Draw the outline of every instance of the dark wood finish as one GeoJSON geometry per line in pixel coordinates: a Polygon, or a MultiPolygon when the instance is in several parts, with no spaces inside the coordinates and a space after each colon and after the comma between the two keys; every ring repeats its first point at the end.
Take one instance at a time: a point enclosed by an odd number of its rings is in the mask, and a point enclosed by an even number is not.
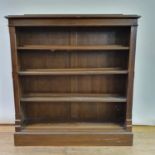
{"type": "Polygon", "coordinates": [[[33,93],[94,93],[113,94],[120,94],[125,95],[126,93],[126,88],[127,76],[123,74],[118,75],[112,74],[114,75],[108,74],[106,75],[80,75],[65,75],[59,76],[61,75],[47,76],[43,76],[45,75],[39,76],[21,76],[20,80],[22,84],[22,94],[33,93]]]}
{"type": "Polygon", "coordinates": [[[18,58],[17,54],[16,39],[15,27],[11,27],[9,28],[10,36],[11,49],[12,63],[12,73],[13,81],[14,93],[15,109],[15,131],[17,132],[21,130],[21,123],[22,125],[21,117],[22,113],[20,109],[20,88],[19,84],[18,71],[18,58]]]}
{"type": "Polygon", "coordinates": [[[133,145],[133,136],[131,133],[127,132],[103,132],[94,132],[96,133],[90,132],[90,134],[87,130],[87,132],[81,133],[77,133],[71,132],[67,133],[63,132],[44,133],[24,132],[20,132],[15,134],[14,137],[15,141],[15,145],[20,146],[64,146],[82,146],[80,145],[87,146],[129,146],[133,145]]]}
{"type": "Polygon", "coordinates": [[[75,122],[77,123],[50,123],[44,124],[46,123],[38,124],[40,123],[34,124],[28,124],[28,125],[24,127],[23,131],[29,131],[29,132],[34,130],[35,128],[36,132],[43,132],[41,131],[46,130],[48,132],[52,131],[55,132],[61,131],[62,132],[70,132],[68,131],[73,132],[81,132],[85,131],[85,132],[89,131],[94,132],[101,131],[99,132],[115,131],[113,132],[117,131],[120,132],[118,131],[123,131],[125,130],[123,126],[121,124],[109,123],[81,123],[75,122]]]}
{"type": "Polygon", "coordinates": [[[32,50],[29,50],[28,52],[24,50],[24,51],[18,53],[19,55],[19,62],[21,71],[24,71],[32,69],[45,69],[45,71],[47,71],[46,69],[81,69],[81,70],[85,68],[91,69],[95,68],[96,69],[106,69],[108,72],[108,67],[110,71],[113,70],[127,70],[128,62],[128,51],[103,51],[105,52],[99,51],[76,51],[72,52],[62,51],[57,52],[43,51],[38,50],[36,55],[36,51],[32,50]]]}
{"type": "Polygon", "coordinates": [[[7,16],[5,17],[9,19],[9,26],[126,26],[137,25],[137,18],[141,17],[140,16],[134,15],[127,15],[119,14],[115,15],[109,14],[105,15],[101,14],[91,15],[83,15],[79,14],[69,15],[60,15],[62,14],[56,15],[56,14],[54,15],[17,15],[7,16]]]}
{"type": "Polygon", "coordinates": [[[40,18],[42,19],[14,19],[10,19],[9,26],[25,27],[26,25],[27,27],[34,26],[38,27],[43,26],[57,26],[61,27],[68,26],[76,27],[78,26],[89,27],[94,26],[98,27],[107,26],[130,26],[132,25],[137,26],[137,20],[135,19],[88,19],[90,20],[82,19],[65,19],[61,20],[55,19],[46,19],[40,18]]]}
{"type": "Polygon", "coordinates": [[[128,71],[126,70],[121,69],[117,68],[77,68],[73,69],[32,69],[21,71],[18,72],[18,74],[22,76],[31,75],[97,75],[104,74],[102,75],[107,74],[128,74],[128,71]]]}
{"type": "Polygon", "coordinates": [[[59,46],[61,45],[57,46],[43,45],[29,45],[27,46],[22,46],[17,48],[17,49],[22,50],[49,50],[53,51],[58,50],[72,50],[70,51],[77,50],[127,50],[130,48],[128,47],[118,45],[114,45],[98,46],[59,46]]]}
{"type": "Polygon", "coordinates": [[[128,67],[129,71],[128,82],[127,97],[127,105],[126,120],[126,126],[128,131],[132,131],[132,106],[131,102],[132,104],[133,95],[133,91],[134,77],[134,73],[135,57],[135,53],[136,43],[136,39],[137,27],[133,26],[131,28],[130,44],[129,62],[128,67]]]}
{"type": "Polygon", "coordinates": [[[11,18],[15,19],[18,18],[22,19],[26,18],[30,19],[29,18],[37,19],[35,18],[57,18],[55,19],[60,18],[60,19],[67,18],[73,18],[71,19],[80,18],[87,18],[85,19],[94,18],[96,19],[97,18],[105,19],[103,18],[114,19],[122,19],[120,18],[129,19],[127,18],[136,19],[140,17],[141,16],[136,15],[132,15],[118,14],[25,14],[23,15],[10,15],[6,16],[6,18],[11,19],[11,18]]]}
{"type": "Polygon", "coordinates": [[[38,95],[40,96],[34,97],[36,95],[30,96],[22,97],[21,100],[23,102],[63,102],[61,101],[68,102],[96,102],[94,103],[99,102],[125,102],[127,101],[126,98],[118,96],[114,96],[110,95],[111,96],[107,96],[100,94],[92,94],[84,95],[78,94],[74,95],[76,94],[71,95],[73,94],[68,95],[70,94],[65,94],[59,95],[55,94],[57,95],[44,96],[38,95]]]}
{"type": "Polygon", "coordinates": [[[44,146],[53,145],[57,146],[66,145],[114,145],[118,146],[123,145],[132,145],[133,138],[132,131],[132,99],[134,72],[135,50],[136,41],[137,19],[140,17],[136,15],[127,15],[117,14],[115,15],[38,15],[8,16],[11,42],[14,91],[16,115],[16,122],[15,145],[20,146],[28,146],[32,145],[37,146],[46,145],[44,146]]]}

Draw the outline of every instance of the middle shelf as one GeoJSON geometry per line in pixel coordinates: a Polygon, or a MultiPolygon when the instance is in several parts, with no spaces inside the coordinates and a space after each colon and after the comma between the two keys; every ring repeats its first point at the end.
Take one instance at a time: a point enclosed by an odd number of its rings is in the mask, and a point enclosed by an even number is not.
{"type": "Polygon", "coordinates": [[[25,95],[21,97],[21,102],[91,102],[89,103],[98,102],[127,102],[127,98],[119,94],[56,94],[46,93],[47,94],[40,93],[32,94],[34,93],[26,95],[25,95]]]}
{"type": "Polygon", "coordinates": [[[123,50],[121,51],[125,50],[129,50],[129,47],[127,46],[121,45],[117,45],[113,44],[115,45],[75,45],[77,46],[69,45],[28,45],[18,46],[17,49],[22,51],[23,50],[49,50],[53,51],[58,50],[56,51],[67,50],[71,51],[78,50],[123,50]]]}
{"type": "Polygon", "coordinates": [[[128,74],[128,70],[119,68],[66,68],[62,69],[28,69],[21,71],[20,71],[17,73],[21,76],[32,75],[95,75],[100,74],[98,75],[103,74],[128,74]]]}

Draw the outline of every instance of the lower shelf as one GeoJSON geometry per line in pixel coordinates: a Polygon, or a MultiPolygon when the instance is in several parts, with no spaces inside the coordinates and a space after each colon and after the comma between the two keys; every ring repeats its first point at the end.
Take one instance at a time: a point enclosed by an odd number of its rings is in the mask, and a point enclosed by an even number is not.
{"type": "Polygon", "coordinates": [[[124,126],[119,124],[113,123],[88,123],[82,122],[78,123],[74,122],[76,123],[39,123],[27,125],[24,127],[22,131],[31,132],[89,132],[99,132],[97,131],[104,132],[110,132],[115,131],[113,132],[125,131],[125,130],[124,126]]]}
{"type": "Polygon", "coordinates": [[[120,68],[116,67],[118,68],[76,68],[58,69],[60,68],[56,69],[29,69],[21,71],[20,71],[17,73],[21,76],[38,75],[96,75],[113,74],[128,74],[128,70],[120,68]]]}

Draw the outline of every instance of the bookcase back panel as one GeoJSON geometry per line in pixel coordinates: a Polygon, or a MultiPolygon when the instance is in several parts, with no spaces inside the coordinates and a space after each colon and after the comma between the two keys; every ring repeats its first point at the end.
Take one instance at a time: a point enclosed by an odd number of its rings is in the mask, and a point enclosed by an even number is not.
{"type": "Polygon", "coordinates": [[[45,27],[18,27],[20,28],[16,28],[17,36],[17,43],[19,46],[30,45],[72,45],[70,44],[79,45],[108,45],[115,44],[124,45],[128,45],[129,41],[130,27],[46,27],[46,30],[45,27]]]}
{"type": "Polygon", "coordinates": [[[23,94],[30,93],[104,93],[125,94],[126,92],[126,85],[127,79],[125,75],[95,75],[89,76],[85,75],[79,76],[70,76],[64,75],[66,76],[34,76],[22,77],[21,80],[22,86],[22,90],[23,94]]]}
{"type": "Polygon", "coordinates": [[[21,68],[21,70],[28,69],[44,69],[61,68],[69,68],[70,64],[70,53],[66,52],[60,52],[62,51],[57,52],[43,51],[37,51],[37,53],[36,55],[36,51],[32,51],[26,52],[28,51],[21,51],[23,52],[19,52],[19,64],[21,68]]]}
{"type": "Polygon", "coordinates": [[[46,27],[46,29],[43,27],[34,27],[36,28],[30,27],[27,27],[23,28],[18,28],[16,29],[17,35],[17,43],[19,46],[30,45],[52,45],[50,44],[57,45],[69,45],[70,43],[70,29],[68,28],[62,27],[64,28],[55,27],[54,30],[51,26],[51,28],[46,27]]]}
{"type": "Polygon", "coordinates": [[[76,37],[77,41],[77,45],[110,45],[114,44],[123,45],[128,45],[129,41],[129,37],[130,31],[129,27],[115,27],[109,28],[111,27],[107,27],[93,28],[89,27],[87,28],[77,28],[77,32],[76,37]]]}
{"type": "Polygon", "coordinates": [[[30,122],[47,122],[54,121],[59,122],[64,121],[68,121],[70,117],[70,106],[69,104],[59,103],[44,103],[38,102],[40,103],[34,102],[33,104],[33,102],[29,104],[26,103],[22,105],[23,109],[24,109],[23,112],[24,116],[23,120],[24,120],[29,123],[30,122]]]}
{"type": "Polygon", "coordinates": [[[113,68],[118,68],[127,69],[128,61],[128,51],[80,51],[69,52],[65,51],[58,51],[54,52],[46,51],[37,51],[37,55],[35,51],[22,51],[20,52],[19,53],[19,65],[21,69],[21,70],[32,69],[47,69],[66,68],[108,68],[106,67],[113,68]]]}
{"type": "Polygon", "coordinates": [[[123,123],[125,119],[125,110],[126,104],[122,103],[114,103],[110,102],[106,103],[86,103],[71,102],[73,103],[61,102],[57,103],[51,102],[53,103],[47,102],[40,102],[38,103],[32,102],[30,103],[23,103],[24,109],[24,120],[28,123],[35,123],[60,122],[106,122],[110,122],[123,123]]]}

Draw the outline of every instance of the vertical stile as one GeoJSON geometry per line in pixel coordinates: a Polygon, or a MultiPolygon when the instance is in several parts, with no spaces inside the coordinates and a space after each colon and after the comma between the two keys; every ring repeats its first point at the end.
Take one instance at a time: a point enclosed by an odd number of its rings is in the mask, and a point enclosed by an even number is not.
{"type": "Polygon", "coordinates": [[[13,82],[14,94],[15,110],[16,115],[15,116],[15,126],[16,124],[15,129],[16,131],[20,131],[21,129],[21,115],[20,100],[20,89],[19,82],[18,71],[19,67],[18,66],[17,51],[17,47],[16,36],[15,27],[11,26],[9,27],[10,37],[11,48],[12,62],[12,70],[13,82]]]}
{"type": "Polygon", "coordinates": [[[137,26],[131,26],[130,43],[129,57],[128,70],[129,71],[128,78],[127,94],[127,104],[126,119],[126,128],[128,131],[132,131],[132,110],[133,94],[133,90],[134,78],[134,74],[135,58],[135,54],[136,42],[136,38],[137,26]]]}

